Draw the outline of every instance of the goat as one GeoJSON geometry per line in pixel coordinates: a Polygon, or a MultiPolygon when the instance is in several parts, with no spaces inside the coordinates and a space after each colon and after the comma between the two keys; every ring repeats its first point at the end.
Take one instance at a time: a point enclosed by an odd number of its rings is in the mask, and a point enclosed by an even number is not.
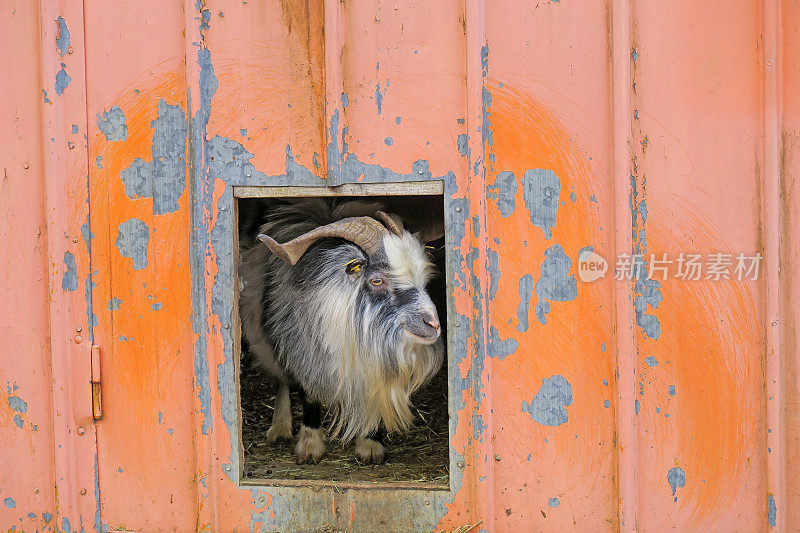
{"type": "Polygon", "coordinates": [[[245,341],[258,362],[279,381],[272,424],[266,435],[269,442],[293,438],[289,386],[299,386],[303,403],[303,420],[295,447],[298,463],[318,462],[325,450],[321,418],[321,406],[328,407],[334,415],[330,434],[346,442],[356,439],[356,458],[363,463],[383,463],[386,454],[383,433],[406,430],[414,420],[410,407],[410,395],[430,380],[442,364],[444,350],[437,311],[425,288],[434,271],[420,238],[404,229],[400,217],[382,212],[380,204],[355,201],[342,202],[313,199],[278,205],[265,214],[256,239],[246,235],[242,236],[240,313],[245,341]]]}

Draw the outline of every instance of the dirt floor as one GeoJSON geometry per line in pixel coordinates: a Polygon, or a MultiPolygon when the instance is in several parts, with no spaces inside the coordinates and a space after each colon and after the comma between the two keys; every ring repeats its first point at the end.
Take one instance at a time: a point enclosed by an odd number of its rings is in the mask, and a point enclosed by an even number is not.
{"type": "MultiPolygon", "coordinates": [[[[275,381],[243,360],[241,380],[244,458],[244,480],[267,479],[302,480],[327,480],[336,482],[413,482],[447,484],[449,463],[446,364],[429,385],[418,392],[412,400],[418,413],[416,423],[407,434],[387,435],[388,457],[384,465],[361,465],[355,460],[354,444],[344,445],[336,441],[327,441],[327,451],[318,465],[295,465],[294,442],[268,445],[264,438],[271,422],[276,390],[275,381]]],[[[294,431],[296,435],[302,417],[300,400],[296,393],[292,393],[294,431]]]]}

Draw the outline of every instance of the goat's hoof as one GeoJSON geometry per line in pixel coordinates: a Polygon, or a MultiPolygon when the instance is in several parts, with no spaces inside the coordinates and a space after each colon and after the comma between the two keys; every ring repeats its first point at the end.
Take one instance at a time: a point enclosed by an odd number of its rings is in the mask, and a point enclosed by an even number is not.
{"type": "Polygon", "coordinates": [[[266,434],[266,439],[268,443],[272,444],[283,441],[291,441],[293,437],[291,427],[289,426],[272,425],[269,429],[266,434]]]}
{"type": "Polygon", "coordinates": [[[323,432],[321,428],[313,429],[303,425],[298,433],[298,440],[295,449],[297,457],[297,464],[318,463],[325,451],[325,446],[323,436],[323,432]]]}
{"type": "Polygon", "coordinates": [[[363,464],[383,464],[386,459],[386,447],[380,443],[372,439],[362,438],[357,440],[355,450],[357,461],[363,464]]]}

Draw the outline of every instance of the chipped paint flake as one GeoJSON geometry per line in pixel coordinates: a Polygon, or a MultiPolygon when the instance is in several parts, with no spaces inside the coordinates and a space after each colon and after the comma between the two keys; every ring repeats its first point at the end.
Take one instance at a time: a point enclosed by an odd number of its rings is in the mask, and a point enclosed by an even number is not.
{"type": "Polygon", "coordinates": [[[62,279],[62,289],[66,291],[72,292],[76,290],[78,286],[78,277],[76,261],[74,255],[70,252],[65,252],[63,261],[66,267],[62,279]]]}
{"type": "Polygon", "coordinates": [[[674,467],[669,470],[667,476],[667,480],[672,490],[672,494],[676,503],[677,499],[676,493],[677,489],[685,486],[686,482],[686,478],[685,473],[683,469],[679,467],[674,467]]]}
{"type": "Polygon", "coordinates": [[[561,186],[559,177],[551,170],[545,169],[530,169],[525,172],[521,180],[523,191],[523,198],[526,207],[529,211],[532,224],[542,229],[546,238],[551,239],[552,231],[556,224],[557,212],[559,205],[559,198],[561,186]]]}
{"type": "Polygon", "coordinates": [[[122,302],[121,300],[115,297],[113,297],[107,302],[107,307],[109,311],[115,311],[120,309],[122,302]]]}
{"type": "Polygon", "coordinates": [[[162,98],[158,103],[158,117],[151,122],[153,130],[151,161],[147,162],[140,158],[134,159],[130,166],[121,172],[121,176],[127,196],[132,199],[139,198],[153,198],[153,214],[160,215],[175,212],[179,209],[178,200],[183,194],[186,186],[185,163],[188,130],[185,113],[180,106],[169,104],[162,98]]]}
{"type": "Polygon", "coordinates": [[[139,270],[146,268],[148,263],[147,254],[147,249],[149,241],[150,233],[148,226],[142,221],[136,218],[132,218],[119,224],[118,229],[118,235],[115,243],[121,255],[132,259],[132,269],[139,270]]]}
{"type": "Polygon", "coordinates": [[[546,324],[546,316],[550,309],[549,301],[573,301],[577,296],[577,284],[574,275],[568,274],[573,263],[558,243],[545,250],[545,258],[540,269],[540,277],[535,286],[537,297],[536,314],[540,324],[546,324]]]}
{"type": "Polygon", "coordinates": [[[107,141],[123,141],[127,140],[128,130],[124,113],[120,107],[115,105],[107,111],[103,111],[102,115],[97,114],[97,126],[104,135],[107,141]]]}
{"type": "Polygon", "coordinates": [[[70,33],[66,21],[63,17],[59,16],[56,20],[58,27],[58,31],[56,37],[56,45],[61,56],[62,56],[68,53],[70,44],[70,33]]]}
{"type": "Polygon", "coordinates": [[[560,500],[556,497],[550,497],[548,501],[548,506],[551,508],[557,508],[560,504],[560,500]]]}
{"type": "Polygon", "coordinates": [[[497,328],[493,325],[490,329],[488,341],[488,355],[491,357],[495,357],[501,360],[515,352],[518,347],[518,343],[515,339],[511,338],[505,340],[501,340],[497,328]]]}
{"type": "Polygon", "coordinates": [[[768,497],[768,522],[770,527],[773,528],[776,526],[777,510],[774,495],[770,493],[768,497]]]}
{"type": "Polygon", "coordinates": [[[66,89],[70,85],[71,81],[71,77],[66,71],[66,64],[61,62],[60,66],[60,70],[56,73],[55,82],[55,89],[56,93],[60,96],[66,89]]]}
{"type": "Polygon", "coordinates": [[[496,176],[494,184],[487,187],[487,197],[495,200],[502,218],[507,218],[515,211],[515,198],[517,191],[517,179],[514,173],[509,171],[502,171],[496,176]]]}
{"type": "Polygon", "coordinates": [[[543,425],[550,426],[558,426],[568,422],[568,413],[566,407],[572,405],[573,401],[572,389],[570,384],[562,375],[554,375],[549,378],[543,380],[542,385],[531,403],[522,402],[522,410],[530,413],[533,420],[543,425]]]}
{"type": "Polygon", "coordinates": [[[529,315],[528,317],[531,296],[532,296],[534,286],[532,276],[529,274],[525,274],[519,281],[519,289],[520,301],[517,312],[519,323],[516,329],[521,332],[526,332],[529,327],[529,315]]]}
{"type": "Polygon", "coordinates": [[[8,403],[11,409],[17,412],[22,413],[27,413],[27,403],[20,397],[15,395],[8,398],[8,403]]]}

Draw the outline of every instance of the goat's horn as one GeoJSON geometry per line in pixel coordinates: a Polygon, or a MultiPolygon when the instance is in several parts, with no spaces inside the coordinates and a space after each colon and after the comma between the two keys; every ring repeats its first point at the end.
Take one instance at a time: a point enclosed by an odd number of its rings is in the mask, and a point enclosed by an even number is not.
{"type": "Polygon", "coordinates": [[[376,214],[381,220],[388,229],[393,233],[398,236],[402,236],[404,229],[402,221],[399,216],[381,211],[377,211],[376,214]]]}
{"type": "Polygon", "coordinates": [[[259,234],[258,238],[279,258],[285,262],[294,265],[313,243],[320,239],[328,237],[337,237],[350,241],[361,248],[370,256],[380,249],[384,235],[388,234],[388,230],[378,221],[369,217],[351,217],[315,229],[297,237],[286,243],[280,244],[267,235],[259,234]]]}

